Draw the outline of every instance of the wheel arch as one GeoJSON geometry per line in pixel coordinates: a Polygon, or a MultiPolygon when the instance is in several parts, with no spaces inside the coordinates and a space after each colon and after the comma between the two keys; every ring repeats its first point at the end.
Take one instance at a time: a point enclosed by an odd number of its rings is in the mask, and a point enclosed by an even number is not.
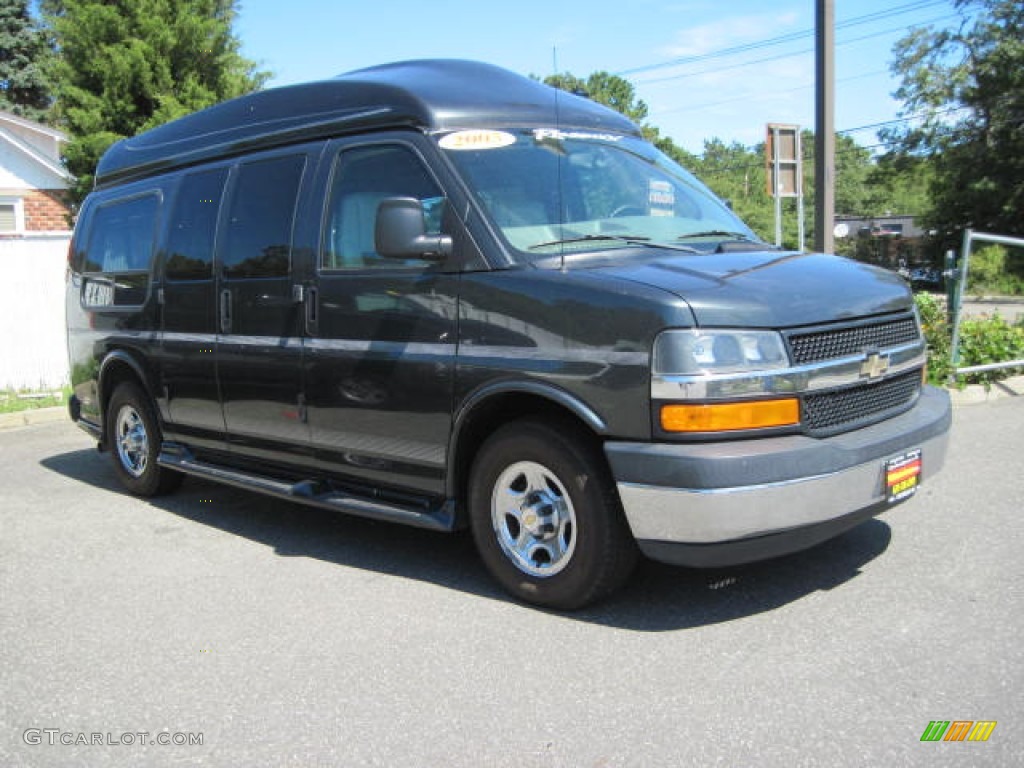
{"type": "Polygon", "coordinates": [[[101,449],[105,449],[109,440],[107,432],[108,408],[111,396],[120,384],[126,381],[133,381],[141,387],[146,395],[153,399],[153,393],[150,376],[144,364],[133,353],[123,349],[114,349],[105,356],[97,377],[97,398],[100,410],[101,432],[101,449]]]}
{"type": "Polygon", "coordinates": [[[502,425],[530,416],[566,423],[597,442],[608,433],[608,427],[603,418],[575,395],[553,386],[536,382],[500,382],[482,387],[465,400],[456,413],[449,445],[446,495],[455,500],[459,524],[467,523],[466,503],[469,478],[474,458],[487,437],[502,425]]]}

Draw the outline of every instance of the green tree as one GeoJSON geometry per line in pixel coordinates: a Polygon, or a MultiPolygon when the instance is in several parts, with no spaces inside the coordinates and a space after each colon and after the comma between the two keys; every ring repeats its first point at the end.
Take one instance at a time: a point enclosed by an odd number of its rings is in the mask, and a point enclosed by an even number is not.
{"type": "Polygon", "coordinates": [[[585,81],[569,72],[547,76],[543,82],[551,86],[585,97],[614,109],[638,124],[642,124],[648,113],[648,107],[644,101],[636,97],[635,88],[627,80],[604,71],[592,73],[585,81]]]}
{"type": "Polygon", "coordinates": [[[45,121],[50,105],[50,92],[45,74],[46,62],[52,52],[41,29],[29,14],[29,0],[0,0],[0,109],[32,120],[45,121]]]}
{"type": "MultiPolygon", "coordinates": [[[[765,145],[761,143],[752,147],[745,147],[737,143],[727,145],[717,138],[705,142],[703,154],[696,166],[697,173],[719,196],[730,201],[736,213],[764,239],[773,241],[775,236],[774,201],[768,192],[765,145]]],[[[875,168],[870,152],[847,135],[836,135],[836,212],[842,214],[870,216],[883,207],[878,194],[869,181],[875,168]]],[[[813,235],[814,189],[814,133],[806,129],[801,136],[803,163],[803,185],[805,216],[805,247],[809,247],[813,235]]],[[[799,237],[796,202],[792,199],[783,199],[783,243],[785,247],[797,248],[799,237]]]]}
{"type": "Polygon", "coordinates": [[[967,227],[1007,234],[1024,234],[1024,93],[1024,5],[1018,0],[953,0],[962,18],[956,26],[940,29],[932,27],[912,30],[895,45],[892,71],[902,79],[895,96],[904,102],[903,115],[919,117],[920,123],[887,134],[907,153],[933,159],[932,203],[925,219],[929,226],[952,235],[955,230],[967,227]]]}
{"type": "Polygon", "coordinates": [[[638,124],[644,137],[684,167],[693,168],[697,158],[676,145],[670,138],[662,136],[657,128],[645,121],[648,114],[648,108],[645,102],[637,97],[634,86],[625,79],[604,71],[600,71],[591,74],[584,80],[570,73],[550,75],[543,80],[546,84],[590,99],[616,110],[634,122],[638,124]]]}
{"type": "MultiPolygon", "coordinates": [[[[702,154],[690,169],[721,198],[729,202],[735,212],[762,238],[770,242],[774,240],[774,202],[768,194],[763,144],[753,147],[746,147],[737,142],[727,144],[717,137],[705,141],[702,154]]],[[[796,239],[796,228],[794,223],[794,243],[796,239]]]]}
{"type": "Polygon", "coordinates": [[[867,184],[871,192],[871,212],[875,214],[887,213],[911,215],[923,219],[931,208],[931,196],[929,191],[934,177],[933,164],[930,158],[906,154],[899,152],[892,152],[878,158],[867,179],[867,184]]]}
{"type": "MultiPolygon", "coordinates": [[[[878,199],[872,195],[873,189],[868,183],[874,168],[874,163],[870,150],[860,146],[851,136],[837,133],[835,143],[835,213],[849,215],[871,215],[878,212],[878,199]]],[[[805,146],[810,150],[805,161],[810,171],[811,184],[813,188],[814,148],[814,134],[808,130],[804,138],[805,146]]],[[[814,201],[812,196],[807,203],[813,208],[814,201]]]]}
{"type": "Polygon", "coordinates": [[[73,137],[65,150],[67,167],[78,179],[72,195],[79,201],[90,191],[95,167],[102,153],[116,140],[129,137],[186,114],[260,88],[269,76],[239,54],[240,45],[232,30],[237,0],[43,0],[43,10],[60,54],[53,68],[56,96],[54,108],[60,125],[73,137]]]}

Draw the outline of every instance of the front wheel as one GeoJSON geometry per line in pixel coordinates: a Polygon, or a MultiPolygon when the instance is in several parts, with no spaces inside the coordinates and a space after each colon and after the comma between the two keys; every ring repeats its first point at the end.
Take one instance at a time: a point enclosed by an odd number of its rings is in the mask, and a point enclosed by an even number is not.
{"type": "Polygon", "coordinates": [[[115,471],[123,485],[132,493],[141,496],[155,496],[170,492],[180,484],[182,477],[180,473],[160,466],[157,461],[161,442],[161,433],[150,401],[139,386],[133,382],[123,382],[114,390],[108,405],[108,434],[115,471]]]}
{"type": "Polygon", "coordinates": [[[629,577],[638,555],[600,449],[580,431],[566,424],[557,428],[531,420],[505,425],[483,444],[474,462],[469,491],[470,516],[475,543],[486,565],[506,590],[522,600],[547,607],[569,610],[582,607],[610,593],[629,577]]]}

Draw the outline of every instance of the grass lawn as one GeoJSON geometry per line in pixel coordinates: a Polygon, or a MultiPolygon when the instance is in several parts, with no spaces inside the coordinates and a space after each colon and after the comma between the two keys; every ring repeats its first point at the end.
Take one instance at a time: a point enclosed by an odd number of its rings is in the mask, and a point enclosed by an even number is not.
{"type": "Polygon", "coordinates": [[[62,390],[28,391],[0,390],[0,413],[14,413],[34,409],[65,405],[72,390],[68,387],[62,390]]]}

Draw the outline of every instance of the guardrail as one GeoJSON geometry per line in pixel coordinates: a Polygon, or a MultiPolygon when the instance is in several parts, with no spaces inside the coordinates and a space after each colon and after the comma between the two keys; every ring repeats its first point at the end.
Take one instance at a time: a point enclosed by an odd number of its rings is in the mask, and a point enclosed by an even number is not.
{"type": "Polygon", "coordinates": [[[947,278],[954,277],[954,286],[950,293],[950,310],[953,320],[950,360],[954,375],[964,374],[1009,368],[1024,367],[1024,359],[1020,359],[967,367],[959,367],[960,356],[959,343],[962,295],[967,283],[968,270],[973,243],[978,241],[1024,248],[1024,239],[988,233],[976,232],[967,228],[964,232],[961,256],[958,266],[948,268],[946,274],[947,278]]]}

